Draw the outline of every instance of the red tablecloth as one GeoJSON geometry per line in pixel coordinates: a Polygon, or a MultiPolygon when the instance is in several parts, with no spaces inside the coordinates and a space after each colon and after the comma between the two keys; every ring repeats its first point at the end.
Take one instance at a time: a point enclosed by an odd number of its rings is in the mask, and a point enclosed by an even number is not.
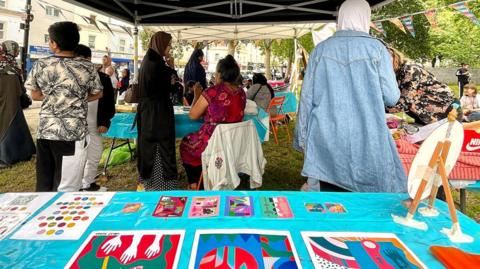
{"type": "MultiPolygon", "coordinates": [[[[452,172],[449,177],[450,180],[480,180],[480,153],[466,152],[462,152],[452,172]]],[[[412,144],[404,140],[397,140],[396,142],[398,151],[400,155],[401,160],[407,175],[412,163],[415,156],[419,148],[419,146],[415,144],[412,144]]]]}

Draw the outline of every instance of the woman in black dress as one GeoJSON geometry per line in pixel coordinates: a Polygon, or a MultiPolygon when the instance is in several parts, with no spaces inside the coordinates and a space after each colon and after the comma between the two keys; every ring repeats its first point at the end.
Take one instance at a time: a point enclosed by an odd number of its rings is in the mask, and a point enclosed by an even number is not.
{"type": "Polygon", "coordinates": [[[175,144],[175,126],[173,106],[170,97],[172,90],[172,76],[175,72],[173,62],[170,53],[172,36],[164,32],[157,32],[151,39],[148,51],[143,59],[139,75],[139,81],[140,99],[137,116],[138,134],[138,161],[137,166],[139,171],[141,183],[143,183],[146,191],[167,190],[175,189],[178,187],[175,144]]]}

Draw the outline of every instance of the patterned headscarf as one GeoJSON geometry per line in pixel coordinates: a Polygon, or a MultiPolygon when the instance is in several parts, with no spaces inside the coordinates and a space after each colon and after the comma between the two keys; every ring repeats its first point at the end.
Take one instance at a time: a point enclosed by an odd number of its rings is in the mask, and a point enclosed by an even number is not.
{"type": "Polygon", "coordinates": [[[4,41],[0,46],[0,72],[10,74],[14,74],[21,75],[21,69],[19,68],[15,59],[19,49],[19,46],[17,42],[8,40],[9,41],[4,41]]]}

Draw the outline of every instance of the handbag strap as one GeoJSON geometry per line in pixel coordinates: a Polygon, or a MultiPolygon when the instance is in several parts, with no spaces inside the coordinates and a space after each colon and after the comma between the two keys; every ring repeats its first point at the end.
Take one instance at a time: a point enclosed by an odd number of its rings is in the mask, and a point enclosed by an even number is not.
{"type": "Polygon", "coordinates": [[[257,91],[253,96],[252,100],[254,101],[259,92],[262,88],[263,87],[265,86],[263,85],[261,85],[257,91]]]}

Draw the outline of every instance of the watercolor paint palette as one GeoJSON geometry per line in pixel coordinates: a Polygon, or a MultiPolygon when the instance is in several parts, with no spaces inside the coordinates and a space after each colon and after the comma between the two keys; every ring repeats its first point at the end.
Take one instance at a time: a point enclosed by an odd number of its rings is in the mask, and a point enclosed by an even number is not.
{"type": "Polygon", "coordinates": [[[98,192],[94,193],[82,192],[76,193],[65,193],[48,207],[32,219],[13,235],[11,239],[46,240],[76,240],[80,238],[95,218],[110,201],[114,194],[113,192],[108,192],[102,193],[98,192]]]}

